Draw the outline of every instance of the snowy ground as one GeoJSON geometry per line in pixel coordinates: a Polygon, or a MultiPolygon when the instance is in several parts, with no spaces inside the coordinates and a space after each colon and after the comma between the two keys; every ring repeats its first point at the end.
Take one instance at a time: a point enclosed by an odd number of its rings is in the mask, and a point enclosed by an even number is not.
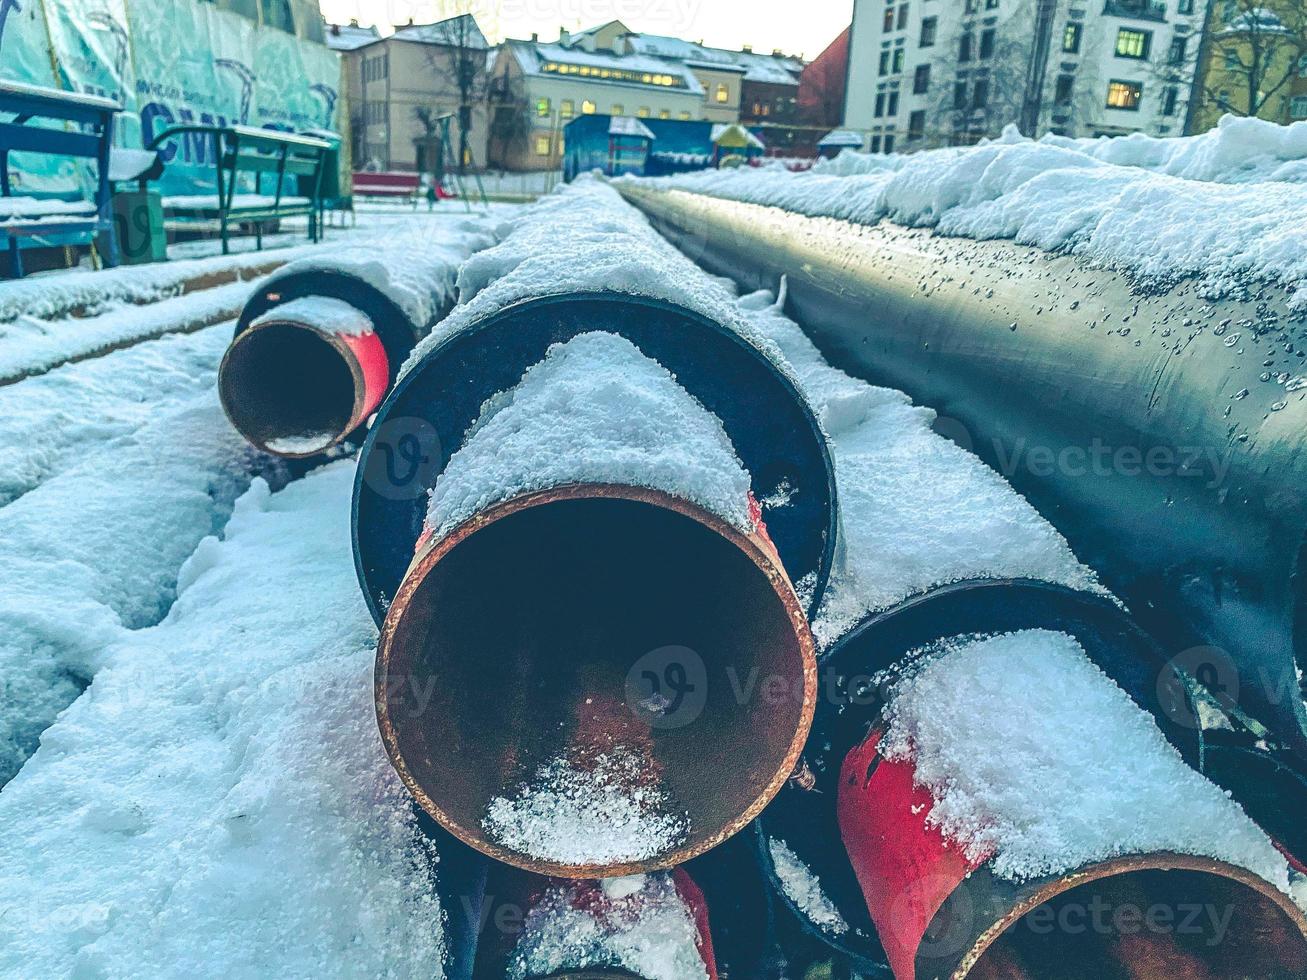
{"type": "MultiPolygon", "coordinates": [[[[212,389],[230,323],[144,342],[0,388],[0,976],[416,977],[437,975],[443,936],[434,883],[441,870],[377,736],[371,688],[376,633],[355,579],[348,530],[352,461],[335,461],[291,482],[280,467],[244,446],[223,417],[212,389]]],[[[841,563],[817,633],[827,644],[864,614],[938,582],[985,575],[1024,575],[1094,589],[1095,580],[1051,527],[990,469],[930,431],[931,413],[831,369],[766,292],[743,297],[707,277],[694,281],[695,302],[728,315],[784,363],[807,393],[829,433],[845,501],[841,563]]],[[[132,326],[209,300],[172,299],[167,268],[105,273],[104,289],[73,275],[48,278],[49,295],[91,304],[94,316],[52,332],[66,353],[84,332],[130,340],[132,326]]],[[[12,327],[0,337],[0,363],[37,363],[51,331],[12,327]]],[[[464,220],[459,210],[360,218],[358,235],[387,230],[383,223],[464,220]]],[[[24,283],[0,287],[0,310],[22,310],[47,293],[24,283]]],[[[510,248],[472,264],[485,280],[524,266],[510,248]]],[[[643,241],[646,230],[606,188],[615,231],[643,241]]],[[[641,253],[662,268],[677,270],[670,246],[648,238],[641,253]]],[[[902,720],[920,741],[930,732],[905,704],[902,720]]],[[[489,287],[481,307],[510,295],[489,287]]],[[[496,208],[487,225],[512,212],[496,208]]],[[[924,671],[916,690],[930,694],[924,671]]]]}

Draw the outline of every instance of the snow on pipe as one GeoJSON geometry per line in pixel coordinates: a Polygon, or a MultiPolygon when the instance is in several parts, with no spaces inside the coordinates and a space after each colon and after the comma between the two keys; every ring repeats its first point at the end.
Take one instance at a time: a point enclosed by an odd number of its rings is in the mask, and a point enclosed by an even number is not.
{"type": "Polygon", "coordinates": [[[686,868],[629,877],[592,880],[546,878],[497,865],[490,876],[487,892],[492,895],[473,980],[692,980],[718,980],[719,966],[705,890],[686,868]]]}
{"type": "Polygon", "coordinates": [[[848,957],[867,976],[1032,977],[1066,974],[1066,962],[1083,962],[1083,976],[1301,976],[1307,945],[1307,923],[1287,896],[1288,866],[1277,846],[1213,785],[1181,761],[1201,754],[1197,729],[1169,721],[1177,692],[1154,684],[1159,651],[1108,598],[1042,583],[990,581],[949,585],[872,616],[828,653],[823,663],[822,692],[801,772],[758,821],[756,838],[762,865],[782,903],[811,935],[848,957]],[[1180,930],[1177,919],[1193,908],[1217,909],[1219,920],[1180,930]],[[1086,911],[1099,917],[1082,930],[1058,925],[1086,911]]]}
{"type": "Polygon", "coordinates": [[[1297,677],[1307,631],[1302,565],[1307,539],[1307,426],[1299,376],[1304,343],[1287,310],[1284,290],[1255,285],[1249,298],[1212,300],[1187,279],[1156,291],[1139,291],[1125,276],[1079,260],[1005,242],[950,239],[882,224],[872,228],[627,182],[621,191],[693,259],[751,288],[773,288],[782,274],[788,277],[788,307],[836,364],[944,412],[961,438],[1057,524],[1081,559],[1094,568],[1189,673],[1202,679],[1222,702],[1265,725],[1302,759],[1307,756],[1307,723],[1297,677]]]}
{"type": "Polygon", "coordinates": [[[385,348],[366,315],[339,300],[314,297],[295,300],[276,307],[252,321],[231,343],[219,367],[219,394],[223,408],[235,428],[258,449],[288,458],[307,458],[324,452],[358,429],[381,403],[390,381],[390,363],[385,348]]]}
{"type": "Polygon", "coordinates": [[[376,705],[384,743],[397,770],[423,808],[455,836],[492,857],[540,873],[576,877],[608,877],[670,867],[713,848],[753,820],[790,774],[806,737],[815,699],[814,643],[801,605],[750,493],[750,482],[723,427],[664,368],[615,335],[589,333],[554,347],[514,388],[492,399],[432,489],[422,538],[382,625],[376,668],[376,705]]]}
{"type": "Polygon", "coordinates": [[[455,228],[445,231],[437,243],[413,235],[383,242],[355,243],[291,262],[267,279],[245,304],[219,374],[219,393],[226,413],[239,432],[260,449],[293,459],[318,455],[359,431],[382,401],[412,348],[451,307],[457,264],[471,252],[489,245],[492,239],[479,229],[455,228]]]}

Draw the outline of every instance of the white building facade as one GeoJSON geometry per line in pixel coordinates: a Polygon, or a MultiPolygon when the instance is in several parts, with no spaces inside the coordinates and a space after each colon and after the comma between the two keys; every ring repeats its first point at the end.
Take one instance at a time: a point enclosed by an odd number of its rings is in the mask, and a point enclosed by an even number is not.
{"type": "Polygon", "coordinates": [[[1069,136],[1116,135],[1138,131],[1158,136],[1182,133],[1196,63],[1203,20],[1209,0],[855,0],[844,126],[864,133],[866,149],[887,152],[963,144],[998,135],[1007,123],[1016,123],[1027,136],[1053,132],[1069,136]]]}

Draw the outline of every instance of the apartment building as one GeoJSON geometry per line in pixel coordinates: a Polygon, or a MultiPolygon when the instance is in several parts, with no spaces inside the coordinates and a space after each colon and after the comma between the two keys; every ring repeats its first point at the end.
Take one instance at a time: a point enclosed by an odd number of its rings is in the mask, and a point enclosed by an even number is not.
{"type": "Polygon", "coordinates": [[[971,143],[998,135],[1009,122],[1031,136],[1052,131],[1069,136],[1117,135],[1136,131],[1175,136],[1183,131],[1207,0],[855,0],[844,126],[864,133],[869,150],[882,152],[971,143]]]}
{"type": "Polygon", "coordinates": [[[1213,127],[1224,113],[1252,116],[1283,124],[1307,118],[1307,4],[1302,0],[1214,0],[1207,26],[1205,52],[1198,70],[1191,130],[1198,133],[1213,127]]]}

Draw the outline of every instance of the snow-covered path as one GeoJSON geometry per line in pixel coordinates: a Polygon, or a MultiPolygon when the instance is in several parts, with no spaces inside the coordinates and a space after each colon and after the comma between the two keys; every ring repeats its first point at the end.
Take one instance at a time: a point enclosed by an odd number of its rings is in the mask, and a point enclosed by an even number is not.
{"type": "Polygon", "coordinates": [[[339,461],[274,494],[258,480],[239,502],[222,539],[204,540],[181,574],[178,599],[160,625],[104,638],[103,667],[86,693],[46,732],[39,751],[0,796],[0,976],[302,977],[427,976],[439,974],[440,927],[432,877],[434,857],[418,832],[405,794],[381,747],[370,702],[374,629],[355,581],[347,531],[352,464],[339,461]]]}

